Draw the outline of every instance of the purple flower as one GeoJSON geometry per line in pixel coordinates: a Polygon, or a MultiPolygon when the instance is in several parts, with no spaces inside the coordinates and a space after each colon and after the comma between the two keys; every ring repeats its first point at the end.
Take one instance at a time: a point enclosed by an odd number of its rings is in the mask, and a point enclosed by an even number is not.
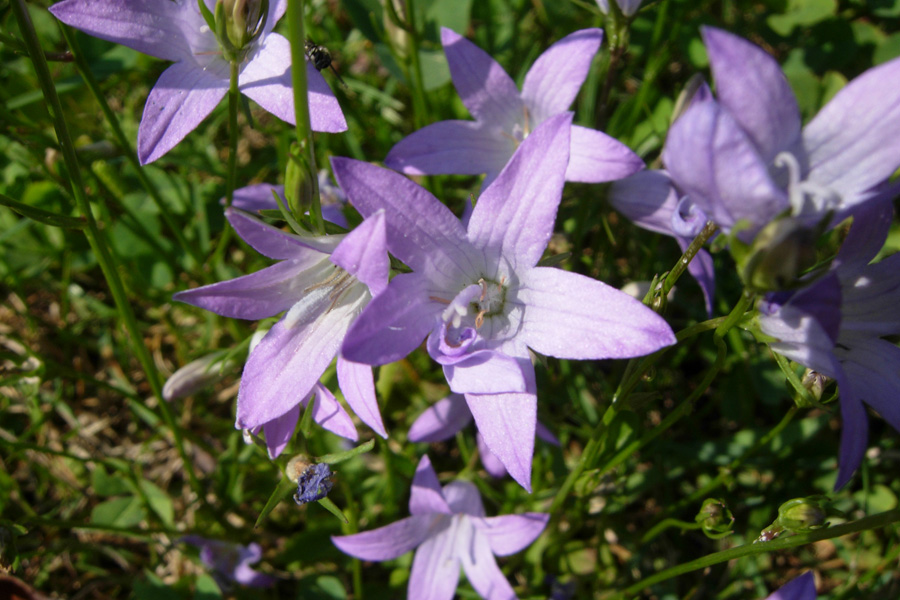
{"type": "Polygon", "coordinates": [[[195,535],[183,536],[180,541],[200,548],[200,559],[207,568],[211,570],[213,575],[220,587],[228,589],[233,582],[250,587],[268,587],[273,585],[276,581],[274,577],[256,571],[249,566],[259,561],[262,557],[261,547],[256,543],[251,543],[245,546],[233,543],[210,539],[195,535]]]}
{"type": "Polygon", "coordinates": [[[694,102],[671,127],[662,157],[671,179],[702,220],[709,218],[727,232],[739,225],[747,227],[745,235],[750,237],[779,214],[786,211],[818,221],[830,210],[839,213],[835,223],[877,194],[876,186],[887,179],[900,164],[900,87],[894,84],[900,76],[900,58],[866,71],[837,93],[809,124],[801,128],[800,114],[795,97],[777,62],[759,47],[735,35],[707,26],[702,31],[716,85],[717,99],[694,102]]]}
{"type": "MultiPolygon", "coordinates": [[[[450,394],[449,396],[437,402],[420,415],[411,426],[407,436],[410,442],[435,442],[447,440],[455,435],[472,421],[472,414],[468,407],[464,396],[459,394],[450,394]]],[[[477,433],[476,440],[482,463],[488,473],[494,477],[500,478],[506,475],[507,471],[501,460],[492,453],[481,434],[477,433]]],[[[536,436],[549,443],[559,446],[560,442],[546,426],[537,420],[536,425],[536,436]]]]}
{"type": "MultiPolygon", "coordinates": [[[[683,253],[706,223],[706,218],[696,208],[679,195],[666,171],[659,170],[645,170],[613,183],[609,193],[609,200],[614,207],[637,225],[648,230],[674,237],[683,253]]],[[[700,285],[704,298],[707,314],[712,314],[712,300],[715,289],[715,277],[712,256],[704,249],[700,249],[688,266],[688,271],[700,285]]]]}
{"type": "MultiPolygon", "coordinates": [[[[138,157],[142,164],[153,162],[173,148],[217,106],[228,90],[230,69],[215,34],[206,23],[195,0],[63,0],[49,9],[61,21],[96,37],[124,45],[146,54],[174,62],[161,76],[148,96],[138,133],[138,157]]],[[[260,32],[247,48],[240,66],[239,89],[269,112],[291,124],[295,122],[290,70],[290,44],[284,37],[271,31],[285,11],[287,0],[271,0],[269,12],[260,32]]],[[[308,95],[312,128],[317,131],[339,132],[347,129],[341,109],[321,74],[307,61],[308,95]]],[[[215,1],[205,0],[212,11],[215,1]]]]}
{"type": "Polygon", "coordinates": [[[471,482],[455,481],[441,488],[427,455],[420,460],[413,482],[409,506],[411,516],[379,529],[347,536],[333,536],[332,541],[343,552],[363,560],[381,561],[394,559],[417,547],[409,582],[408,598],[418,600],[436,600],[451,598],[457,586],[461,565],[471,585],[482,597],[492,600],[509,600],[517,597],[495,562],[494,555],[505,556],[521,551],[538,537],[549,520],[549,514],[535,513],[487,517],[477,488],[471,482]]]}
{"type": "Polygon", "coordinates": [[[868,264],[881,248],[888,233],[892,211],[890,202],[879,201],[868,205],[855,216],[853,225],[828,274],[798,292],[769,294],[760,308],[760,325],[762,332],[776,339],[770,346],[774,351],[837,381],[840,391],[840,401],[843,423],[838,475],[835,489],[844,486],[861,463],[867,446],[868,420],[863,403],[868,404],[900,432],[900,347],[882,337],[900,334],[900,254],[895,254],[877,263],[868,264]]]}
{"type": "MultiPolygon", "coordinates": [[[[448,28],[440,31],[453,82],[463,102],[476,121],[451,120],[434,123],[415,132],[394,146],[385,159],[386,166],[410,175],[433,174],[487,174],[482,185],[482,191],[497,177],[524,139],[546,120],[567,111],[587,75],[593,58],[601,43],[603,31],[599,29],[587,29],[575,32],[554,44],[536,60],[526,76],[522,92],[500,65],[481,49],[448,28]]],[[[629,148],[603,133],[579,126],[571,126],[571,147],[565,180],[584,182],[605,182],[627,176],[643,168],[643,163],[629,148]]]]}
{"type": "MultiPolygon", "coordinates": [[[[623,15],[630,17],[636,13],[643,0],[612,0],[619,8],[623,15]]],[[[605,14],[609,14],[609,0],[596,0],[601,11],[605,14]]]]}
{"type": "MultiPolygon", "coordinates": [[[[300,237],[270,226],[242,211],[228,208],[225,214],[239,235],[260,253],[279,262],[253,274],[175,294],[174,299],[197,306],[227,317],[256,320],[287,311],[250,353],[242,375],[238,398],[237,427],[252,430],[265,429],[270,456],[277,456],[284,448],[294,430],[301,408],[315,394],[313,419],[334,433],[356,440],[356,433],[351,422],[330,391],[318,382],[321,375],[336,356],[350,323],[374,295],[386,286],[389,268],[384,238],[384,215],[377,212],[349,234],[317,237],[300,237]]],[[[337,356],[338,382],[348,403],[361,420],[382,436],[386,435],[377,405],[371,368],[337,356]]]]}
{"type": "Polygon", "coordinates": [[[765,600],[816,600],[817,597],[813,572],[809,571],[795,578],[768,596],[765,600]]]}
{"type": "Polygon", "coordinates": [[[529,490],[536,417],[535,375],[529,348],[537,353],[568,359],[624,358],[650,353],[675,341],[672,331],[661,317],[629,296],[598,281],[571,272],[537,265],[552,233],[563,186],[572,115],[564,114],[549,118],[525,140],[505,169],[480,197],[466,228],[449,210],[423,188],[393,172],[366,163],[340,158],[333,159],[333,173],[352,204],[366,217],[383,209],[389,251],[415,271],[394,277],[386,289],[370,303],[349,331],[342,353],[350,360],[377,365],[400,359],[416,348],[427,335],[427,352],[442,366],[452,392],[463,394],[489,450],[501,460],[513,478],[529,490]]]}

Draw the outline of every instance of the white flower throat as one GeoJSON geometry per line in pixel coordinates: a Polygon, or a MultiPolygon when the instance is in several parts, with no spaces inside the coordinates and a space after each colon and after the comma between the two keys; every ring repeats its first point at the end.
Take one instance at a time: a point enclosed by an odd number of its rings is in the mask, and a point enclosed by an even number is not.
{"type": "Polygon", "coordinates": [[[355,277],[340,267],[330,265],[332,272],[325,279],[305,288],[303,297],[291,307],[285,318],[285,326],[289,328],[304,324],[316,319],[320,315],[330,312],[358,281],[355,277]]]}
{"type": "Polygon", "coordinates": [[[783,151],[776,156],[773,162],[773,167],[787,169],[787,190],[792,216],[800,216],[806,214],[823,214],[828,211],[836,209],[841,200],[840,195],[831,189],[808,180],[802,180],[802,170],[798,160],[791,152],[783,151]]]}

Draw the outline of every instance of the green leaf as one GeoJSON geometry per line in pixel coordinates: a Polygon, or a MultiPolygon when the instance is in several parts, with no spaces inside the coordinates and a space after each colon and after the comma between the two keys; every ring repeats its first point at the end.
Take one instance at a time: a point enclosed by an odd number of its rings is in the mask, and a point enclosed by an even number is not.
{"type": "Polygon", "coordinates": [[[214,600],[223,598],[222,592],[218,585],[212,577],[206,574],[202,574],[196,578],[195,585],[194,600],[214,600]]]}
{"type": "Polygon", "coordinates": [[[158,577],[149,571],[144,571],[145,579],[139,579],[134,582],[133,596],[134,600],[179,600],[181,596],[172,588],[166,584],[158,577]]]}
{"type": "Polygon", "coordinates": [[[382,19],[383,8],[378,0],[344,0],[341,4],[342,9],[346,12],[356,27],[367,39],[374,43],[380,42],[381,38],[378,27],[382,19]]]}
{"type": "Polygon", "coordinates": [[[898,499],[894,492],[886,486],[881,484],[876,484],[869,490],[860,490],[854,494],[854,498],[861,506],[865,507],[866,512],[870,514],[884,512],[895,509],[898,504],[898,499]]]}
{"type": "Polygon", "coordinates": [[[142,480],[139,485],[146,496],[149,506],[153,512],[157,514],[164,524],[169,527],[174,527],[174,510],[172,501],[164,491],[148,480],[142,480]]]}
{"type": "Polygon", "coordinates": [[[286,478],[282,478],[278,485],[269,498],[267,502],[254,525],[254,528],[258,528],[262,522],[274,508],[292,492],[296,489],[297,484],[291,481],[286,478]]]}
{"type": "Polygon", "coordinates": [[[358,455],[372,450],[376,441],[372,439],[367,442],[348,451],[340,453],[327,454],[316,458],[316,462],[322,463],[335,464],[345,461],[358,455]]]}
{"type": "Polygon", "coordinates": [[[451,78],[448,64],[443,50],[419,50],[419,57],[422,73],[423,86],[426,91],[432,91],[450,82],[451,78]]]}
{"type": "Polygon", "coordinates": [[[305,578],[298,583],[298,592],[297,597],[306,600],[346,600],[347,593],[341,581],[336,577],[329,575],[325,575],[314,578],[310,577],[305,578]]]}
{"type": "Polygon", "coordinates": [[[127,478],[116,472],[111,475],[107,473],[106,468],[102,465],[98,465],[91,474],[91,484],[95,494],[99,496],[107,497],[125,494],[131,491],[127,478]]]}
{"type": "Polygon", "coordinates": [[[82,217],[72,217],[41,209],[15,200],[3,194],[0,194],[0,204],[8,207],[21,215],[33,220],[47,225],[69,229],[83,229],[86,225],[86,220],[82,217]]]}
{"type": "Polygon", "coordinates": [[[871,7],[874,15],[884,18],[893,18],[900,17],[900,0],[868,0],[867,4],[871,7]]]}
{"type": "Polygon", "coordinates": [[[896,33],[888,37],[877,46],[873,55],[873,60],[874,64],[881,64],[900,56],[900,33],[896,33]]]}
{"type": "Polygon", "coordinates": [[[95,506],[91,512],[91,523],[124,528],[134,527],[147,517],[141,498],[131,496],[122,498],[118,498],[101,503],[95,506]]]}
{"type": "Polygon", "coordinates": [[[770,16],[766,21],[775,32],[784,37],[790,36],[795,27],[808,27],[835,16],[837,12],[837,0],[789,0],[787,11],[783,14],[770,16]]]}
{"type": "Polygon", "coordinates": [[[426,16],[426,28],[435,34],[439,40],[439,32],[441,27],[446,27],[457,32],[467,32],[469,25],[471,12],[472,0],[437,0],[427,9],[426,16]]]}

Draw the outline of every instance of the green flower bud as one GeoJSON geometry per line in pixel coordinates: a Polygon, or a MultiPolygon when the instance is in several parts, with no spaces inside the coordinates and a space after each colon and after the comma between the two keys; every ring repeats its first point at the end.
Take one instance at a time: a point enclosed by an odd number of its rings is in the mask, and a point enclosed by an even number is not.
{"type": "Polygon", "coordinates": [[[807,389],[815,400],[820,400],[826,387],[831,380],[830,378],[818,372],[811,369],[807,369],[804,374],[801,381],[802,385],[807,389]]]}
{"type": "Polygon", "coordinates": [[[829,497],[822,495],[816,495],[808,497],[792,499],[782,504],[779,508],[777,518],[770,526],[763,530],[757,541],[770,541],[785,531],[793,533],[807,531],[828,526],[827,518],[834,516],[846,518],[845,514],[831,507],[829,497]]]}
{"type": "Polygon", "coordinates": [[[771,222],[760,231],[750,246],[735,254],[741,278],[749,289],[760,292],[788,289],[798,286],[799,277],[813,267],[817,262],[816,243],[819,236],[818,228],[811,229],[797,219],[785,218],[771,222]]]}
{"type": "Polygon", "coordinates": [[[733,532],[731,528],[734,521],[734,517],[722,499],[711,498],[707,498],[703,503],[700,510],[695,518],[695,522],[700,525],[704,534],[713,539],[719,539],[733,532]]]}
{"type": "Polygon", "coordinates": [[[230,60],[241,60],[253,41],[259,36],[266,21],[269,7],[268,0],[217,0],[215,11],[216,34],[225,56],[230,60]]]}
{"type": "Polygon", "coordinates": [[[288,207],[296,220],[300,221],[303,215],[309,211],[313,202],[313,196],[317,192],[318,184],[317,175],[312,172],[305,153],[301,151],[299,146],[295,141],[292,145],[285,173],[285,196],[288,207]]]}
{"type": "Polygon", "coordinates": [[[823,496],[813,496],[806,498],[797,498],[784,503],[779,507],[779,513],[776,523],[785,529],[791,531],[805,531],[822,527],[827,525],[826,520],[828,513],[827,507],[828,498],[823,496]]]}

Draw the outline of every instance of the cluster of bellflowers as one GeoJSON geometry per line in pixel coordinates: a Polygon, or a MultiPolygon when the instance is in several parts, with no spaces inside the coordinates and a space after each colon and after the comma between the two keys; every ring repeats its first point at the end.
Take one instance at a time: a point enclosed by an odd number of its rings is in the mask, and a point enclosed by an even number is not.
{"type": "MultiPolygon", "coordinates": [[[[747,289],[761,294],[755,331],[776,352],[808,368],[809,387],[821,397],[823,382],[837,381],[843,423],[836,490],[844,486],[861,464],[868,444],[868,419],[863,403],[874,409],[900,432],[900,347],[884,338],[900,333],[900,282],[896,255],[872,264],[885,243],[893,215],[892,201],[899,189],[889,180],[900,164],[900,90],[891,83],[900,75],[900,58],[872,68],[847,84],[803,127],[797,102],[777,62],[761,48],[731,33],[705,26],[702,31],[715,84],[715,96],[705,84],[698,86],[683,112],[671,126],[662,155],[663,170],[645,170],[612,185],[611,203],[640,226],[686,240],[696,235],[710,222],[723,234],[713,245],[729,247],[747,289]],[[816,242],[838,226],[844,231],[849,223],[849,233],[836,255],[823,257],[816,254],[816,242]]],[[[711,295],[712,279],[700,277],[700,281],[711,295]]]]}
{"type": "MultiPolygon", "coordinates": [[[[291,202],[291,189],[259,184],[238,191],[224,215],[245,243],[274,263],[258,272],[175,294],[175,299],[233,319],[276,319],[251,339],[237,398],[236,426],[254,436],[261,432],[273,460],[289,446],[304,406],[318,425],[352,441],[359,437],[352,418],[321,378],[333,362],[342,396],[359,419],[381,437],[389,437],[378,408],[372,368],[402,359],[422,346],[444,373],[450,393],[417,419],[407,437],[411,442],[446,439],[474,420],[484,467],[494,476],[508,475],[530,492],[535,437],[559,443],[537,419],[536,356],[575,360],[622,359],[646,355],[677,342],[669,323],[643,303],[596,279],[542,264],[566,182],[610,183],[610,202],[641,227],[673,237],[685,248],[702,231],[717,230],[714,248],[731,250],[748,290],[760,297],[750,326],[775,351],[809,369],[812,381],[837,381],[843,422],[837,488],[846,484],[863,459],[867,445],[866,403],[900,431],[900,349],[885,337],[900,334],[900,266],[896,255],[875,263],[893,217],[891,176],[900,163],[900,59],[873,68],[849,83],[804,127],[792,92],[777,62],[759,47],[723,30],[703,28],[715,87],[697,85],[669,130],[660,170],[649,170],[628,147],[602,132],[573,124],[572,104],[603,41],[602,29],[577,30],[548,48],[529,69],[521,89],[494,59],[457,32],[443,28],[441,38],[455,88],[473,119],[435,122],[401,140],[384,158],[385,167],[337,156],[330,162],[337,187],[322,173],[317,186],[332,199],[324,215],[341,233],[314,235],[291,220],[292,232],[274,226],[262,216],[291,202]],[[461,218],[407,175],[484,174],[477,201],[461,218]],[[836,255],[824,261],[814,253],[816,240],[834,230],[849,231],[836,255]],[[364,220],[349,232],[340,209],[347,202],[364,220]],[[391,278],[391,256],[406,266],[391,278]]],[[[287,123],[294,120],[288,41],[271,30],[286,9],[286,0],[63,0],[50,9],[59,20],[101,38],[174,62],[150,91],[137,136],[140,162],[156,161],[194,129],[223,99],[235,67],[241,92],[287,123]]],[[[332,540],[345,553],[367,560],[390,560],[417,548],[409,583],[409,598],[448,598],[455,591],[461,567],[477,592],[486,598],[516,598],[494,557],[520,552],[542,534],[550,515],[539,513],[487,517],[476,486],[460,479],[441,486],[428,458],[422,457],[412,483],[409,517],[388,526],[332,540]]],[[[187,537],[218,572],[248,586],[271,583],[248,568],[259,550],[187,537]]],[[[166,383],[167,399],[192,393],[242,362],[232,353],[215,353],[184,367],[166,383]]],[[[306,64],[312,130],[336,133],[347,128],[340,106],[313,64],[306,64]]],[[[298,503],[320,500],[332,489],[334,475],[327,466],[306,464],[296,473],[298,503]]],[[[715,290],[711,255],[702,249],[689,265],[711,308],[715,290]]],[[[769,598],[815,598],[811,573],[792,582],[769,598]]],[[[629,19],[641,2],[597,0],[602,10],[629,19]]]]}

